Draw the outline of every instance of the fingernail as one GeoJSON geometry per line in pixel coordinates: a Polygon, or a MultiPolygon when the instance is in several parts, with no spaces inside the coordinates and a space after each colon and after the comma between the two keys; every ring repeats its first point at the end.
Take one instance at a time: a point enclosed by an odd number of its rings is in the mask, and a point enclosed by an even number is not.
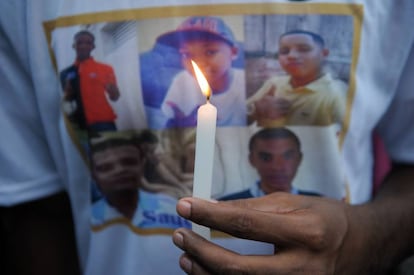
{"type": "Polygon", "coordinates": [[[183,235],[180,233],[175,233],[173,236],[173,240],[176,245],[181,248],[183,245],[183,235]]]}
{"type": "Polygon", "coordinates": [[[184,257],[181,257],[180,261],[180,265],[181,267],[186,273],[190,274],[192,270],[192,261],[188,258],[186,256],[182,256],[184,257]]]}
{"type": "Polygon", "coordinates": [[[177,209],[180,215],[185,218],[189,218],[191,215],[191,205],[188,201],[182,200],[180,200],[177,205],[177,209]]]}

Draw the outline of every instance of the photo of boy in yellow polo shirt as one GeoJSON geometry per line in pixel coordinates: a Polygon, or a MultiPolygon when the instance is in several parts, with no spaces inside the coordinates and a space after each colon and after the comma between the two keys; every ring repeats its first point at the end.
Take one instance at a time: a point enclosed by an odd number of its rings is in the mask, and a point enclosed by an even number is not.
{"type": "Polygon", "coordinates": [[[260,127],[275,127],[285,125],[307,125],[324,126],[334,124],[341,125],[345,112],[347,86],[343,81],[333,78],[329,73],[325,72],[323,67],[325,59],[329,55],[329,51],[325,46],[324,39],[316,33],[300,30],[294,30],[282,34],[279,39],[279,45],[278,60],[286,75],[272,77],[266,81],[260,89],[247,100],[247,105],[250,124],[255,120],[260,127]]]}

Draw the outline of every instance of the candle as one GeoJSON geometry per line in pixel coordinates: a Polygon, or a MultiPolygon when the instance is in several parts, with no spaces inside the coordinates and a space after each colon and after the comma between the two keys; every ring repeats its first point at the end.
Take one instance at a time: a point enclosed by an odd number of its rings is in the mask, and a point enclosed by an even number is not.
{"type": "MultiPolygon", "coordinates": [[[[197,114],[196,144],[193,189],[193,196],[204,199],[210,199],[211,197],[212,176],[213,172],[214,152],[215,135],[216,127],[217,111],[216,107],[209,102],[209,98],[211,94],[211,89],[207,81],[195,62],[191,61],[198,82],[203,93],[206,97],[206,104],[199,107],[197,114]]],[[[205,238],[210,240],[210,228],[193,223],[192,226],[193,231],[205,238]]]]}

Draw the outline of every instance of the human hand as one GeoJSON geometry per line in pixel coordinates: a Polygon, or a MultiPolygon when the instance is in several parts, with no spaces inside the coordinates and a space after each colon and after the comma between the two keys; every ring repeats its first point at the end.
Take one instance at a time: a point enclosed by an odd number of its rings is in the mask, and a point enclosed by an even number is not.
{"type": "Polygon", "coordinates": [[[112,83],[108,83],[106,84],[105,85],[105,90],[106,90],[108,94],[110,99],[113,101],[119,100],[120,94],[119,90],[116,84],[112,83]]]}
{"type": "Polygon", "coordinates": [[[71,80],[72,79],[66,79],[64,83],[64,99],[67,100],[72,100],[72,99],[74,96],[74,91],[72,87],[71,80]]]}
{"type": "Polygon", "coordinates": [[[280,97],[275,96],[276,88],[275,86],[272,86],[268,93],[259,100],[255,102],[256,112],[255,114],[257,119],[278,119],[286,116],[289,112],[292,103],[288,100],[280,97]]]}
{"type": "Polygon", "coordinates": [[[240,238],[256,240],[275,244],[275,255],[248,255],[244,256],[225,249],[204,239],[190,230],[181,228],[175,231],[173,237],[174,243],[185,252],[180,260],[180,267],[189,274],[372,274],[363,270],[372,255],[371,247],[361,245],[362,241],[367,241],[372,233],[371,229],[364,227],[364,219],[358,220],[358,215],[350,215],[352,206],[339,201],[317,197],[298,196],[285,193],[275,193],[260,198],[221,202],[210,202],[194,198],[187,198],[180,200],[177,206],[178,213],[185,218],[195,222],[227,233],[240,238]]]}

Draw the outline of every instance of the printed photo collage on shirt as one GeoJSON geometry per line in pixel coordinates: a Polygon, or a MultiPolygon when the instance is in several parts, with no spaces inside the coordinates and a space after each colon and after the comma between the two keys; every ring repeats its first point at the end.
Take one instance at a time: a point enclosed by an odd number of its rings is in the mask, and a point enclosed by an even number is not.
{"type": "MultiPolygon", "coordinates": [[[[207,101],[196,79],[191,61],[196,63],[206,78],[212,93],[208,100],[217,108],[217,123],[213,170],[212,197],[221,200],[255,197],[278,191],[346,200],[346,179],[340,163],[340,146],[345,134],[348,119],[347,102],[351,99],[352,64],[355,57],[355,17],[352,13],[324,14],[279,12],[276,3],[274,11],[254,14],[206,15],[154,18],[149,19],[131,18],[129,12],[123,21],[111,21],[104,17],[95,22],[85,22],[84,17],[51,30],[51,43],[62,88],[63,108],[72,136],[90,166],[93,177],[91,184],[93,223],[101,225],[114,220],[132,222],[134,226],[145,228],[164,225],[151,210],[174,205],[177,199],[192,195],[196,137],[197,109],[207,101]],[[148,220],[158,220],[156,224],[149,225],[148,220]],[[162,197],[161,204],[153,196],[162,197]],[[314,145],[323,143],[324,149],[314,145]]],[[[180,219],[179,226],[190,225],[180,219]]]]}

